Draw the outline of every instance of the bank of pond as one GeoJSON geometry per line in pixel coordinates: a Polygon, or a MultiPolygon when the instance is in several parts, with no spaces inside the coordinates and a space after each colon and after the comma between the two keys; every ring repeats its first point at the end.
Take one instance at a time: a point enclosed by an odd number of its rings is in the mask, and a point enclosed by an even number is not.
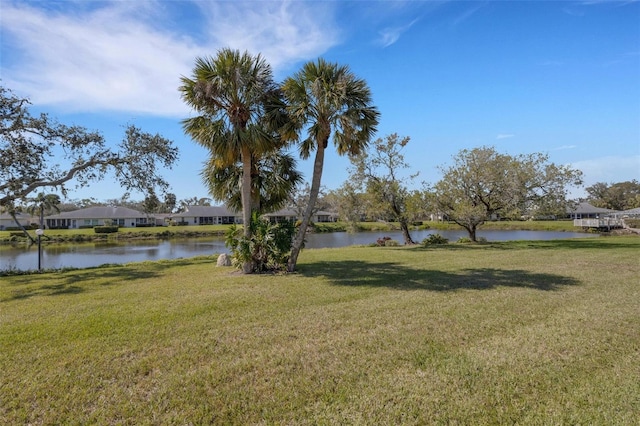
{"type": "MultiPolygon", "coordinates": [[[[105,264],[121,264],[133,262],[152,261],[229,253],[222,236],[209,236],[196,238],[114,239],[90,242],[72,242],[52,244],[41,244],[40,265],[41,269],[85,268],[99,266],[105,264]]],[[[400,230],[378,230],[380,231],[342,232],[326,232],[309,234],[304,249],[334,248],[358,245],[372,245],[381,240],[403,243],[402,235],[400,230]]],[[[14,244],[3,244],[0,248],[0,271],[22,271],[38,269],[38,245],[22,242],[14,244]]],[[[593,237],[593,234],[578,232],[518,230],[480,230],[478,234],[479,239],[490,241],[537,240],[550,240],[587,237],[593,237]]],[[[433,235],[437,234],[453,243],[468,236],[465,230],[450,230],[423,229],[411,231],[412,237],[417,243],[433,235]]]]}

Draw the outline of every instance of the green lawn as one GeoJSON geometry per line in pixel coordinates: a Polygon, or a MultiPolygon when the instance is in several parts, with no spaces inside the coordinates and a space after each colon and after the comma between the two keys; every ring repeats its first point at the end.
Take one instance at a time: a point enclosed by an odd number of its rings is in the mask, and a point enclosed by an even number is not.
{"type": "Polygon", "coordinates": [[[485,245],[452,244],[441,247],[359,247],[302,251],[298,274],[247,276],[215,266],[215,258],[199,258],[0,278],[0,424],[377,424],[536,424],[635,425],[640,407],[640,237],[603,237],[556,241],[490,243],[485,245]]]}

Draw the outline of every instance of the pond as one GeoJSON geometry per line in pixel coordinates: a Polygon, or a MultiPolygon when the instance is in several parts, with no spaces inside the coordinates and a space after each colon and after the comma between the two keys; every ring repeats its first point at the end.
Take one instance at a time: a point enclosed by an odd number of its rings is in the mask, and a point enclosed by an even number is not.
{"type": "MultiPolygon", "coordinates": [[[[67,267],[82,268],[98,266],[104,264],[113,264],[181,258],[224,253],[228,252],[222,237],[214,238],[183,239],[139,241],[131,241],[124,243],[87,243],[42,245],[42,269],[67,267]]],[[[315,234],[309,234],[305,249],[310,249],[343,247],[353,245],[368,245],[385,236],[403,242],[401,231],[371,231],[350,234],[343,232],[315,234]]],[[[548,240],[587,237],[593,237],[593,234],[570,232],[536,231],[495,231],[487,230],[478,232],[478,236],[491,241],[526,240],[548,240]]],[[[38,269],[38,251],[35,245],[28,247],[26,245],[0,247],[0,270],[16,269],[21,270],[38,269]]],[[[432,234],[438,233],[453,242],[468,235],[464,230],[447,231],[429,230],[411,231],[412,237],[417,243],[432,234]]]]}

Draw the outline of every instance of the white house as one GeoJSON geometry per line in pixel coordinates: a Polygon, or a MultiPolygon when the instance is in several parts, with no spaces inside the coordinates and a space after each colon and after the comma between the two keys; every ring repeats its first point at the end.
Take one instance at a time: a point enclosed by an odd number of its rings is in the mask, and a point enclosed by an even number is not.
{"type": "Polygon", "coordinates": [[[155,224],[155,218],[138,211],[124,207],[112,206],[99,206],[97,207],[91,207],[70,212],[65,212],[58,214],[45,217],[45,223],[47,228],[52,229],[77,229],[81,228],[105,225],[105,222],[122,227],[148,226],[150,224],[155,224]]]}
{"type": "MultiPolygon", "coordinates": [[[[295,211],[286,209],[282,209],[272,213],[265,214],[264,217],[268,218],[271,222],[294,221],[301,219],[295,211]]],[[[319,211],[310,217],[313,223],[317,223],[336,222],[338,218],[338,215],[334,213],[325,211],[319,211]]]]}
{"type": "Polygon", "coordinates": [[[223,206],[187,206],[184,212],[171,215],[171,219],[179,223],[190,225],[232,224],[237,223],[242,223],[242,214],[237,212],[232,211],[223,206]]]}
{"type": "MultiPolygon", "coordinates": [[[[9,213],[0,213],[0,230],[4,230],[8,228],[14,228],[19,227],[9,213]]],[[[21,225],[25,227],[29,226],[32,223],[38,223],[38,219],[27,214],[21,213],[16,213],[16,217],[21,225]]]]}
{"type": "Polygon", "coordinates": [[[596,207],[586,202],[580,202],[575,208],[570,210],[568,214],[571,219],[584,219],[595,218],[593,219],[603,218],[612,215],[618,211],[609,209],[596,207]]]}

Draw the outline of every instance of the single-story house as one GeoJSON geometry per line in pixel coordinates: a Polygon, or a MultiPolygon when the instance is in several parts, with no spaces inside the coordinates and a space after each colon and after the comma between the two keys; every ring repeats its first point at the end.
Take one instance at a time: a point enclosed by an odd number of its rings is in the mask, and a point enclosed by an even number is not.
{"type": "MultiPolygon", "coordinates": [[[[0,214],[0,230],[8,229],[19,227],[9,213],[4,212],[0,214]]],[[[26,227],[33,223],[38,223],[38,218],[24,213],[16,213],[16,218],[22,226],[26,227]]]]}
{"type": "Polygon", "coordinates": [[[623,218],[640,218],[640,207],[632,209],[617,212],[613,215],[616,217],[623,218]]]}
{"type": "MultiPolygon", "coordinates": [[[[296,211],[291,210],[287,209],[283,209],[275,212],[269,213],[263,216],[267,218],[273,223],[287,221],[296,221],[300,219],[296,211]]],[[[336,222],[338,218],[338,215],[334,213],[325,211],[319,211],[310,217],[312,222],[317,223],[336,222]]]]}
{"type": "Polygon", "coordinates": [[[184,212],[171,215],[171,219],[179,223],[191,225],[231,224],[238,223],[242,223],[242,212],[234,212],[223,206],[187,206],[184,212]]]}
{"type": "Polygon", "coordinates": [[[298,214],[293,210],[286,209],[282,209],[275,212],[264,214],[263,217],[267,219],[272,223],[287,222],[287,221],[294,222],[298,219],[298,214]]]}
{"type": "Polygon", "coordinates": [[[77,229],[87,227],[100,226],[105,225],[105,222],[122,227],[126,227],[147,226],[155,224],[155,218],[142,212],[129,208],[117,206],[96,206],[58,214],[45,217],[45,223],[47,228],[52,229],[77,229]]]}
{"type": "Polygon", "coordinates": [[[614,210],[603,208],[596,207],[592,205],[587,202],[581,202],[574,208],[569,210],[568,214],[571,219],[595,219],[607,217],[619,212],[614,210]]]}
{"type": "MultiPolygon", "coordinates": [[[[226,206],[187,206],[184,212],[171,215],[171,220],[179,223],[193,225],[228,224],[239,224],[243,223],[242,212],[231,211],[226,206]]],[[[296,221],[298,217],[297,213],[292,210],[283,209],[272,213],[265,214],[264,217],[268,218],[271,222],[292,221],[296,221]]],[[[334,213],[321,211],[312,216],[312,222],[335,222],[338,216],[334,213]]]]}

